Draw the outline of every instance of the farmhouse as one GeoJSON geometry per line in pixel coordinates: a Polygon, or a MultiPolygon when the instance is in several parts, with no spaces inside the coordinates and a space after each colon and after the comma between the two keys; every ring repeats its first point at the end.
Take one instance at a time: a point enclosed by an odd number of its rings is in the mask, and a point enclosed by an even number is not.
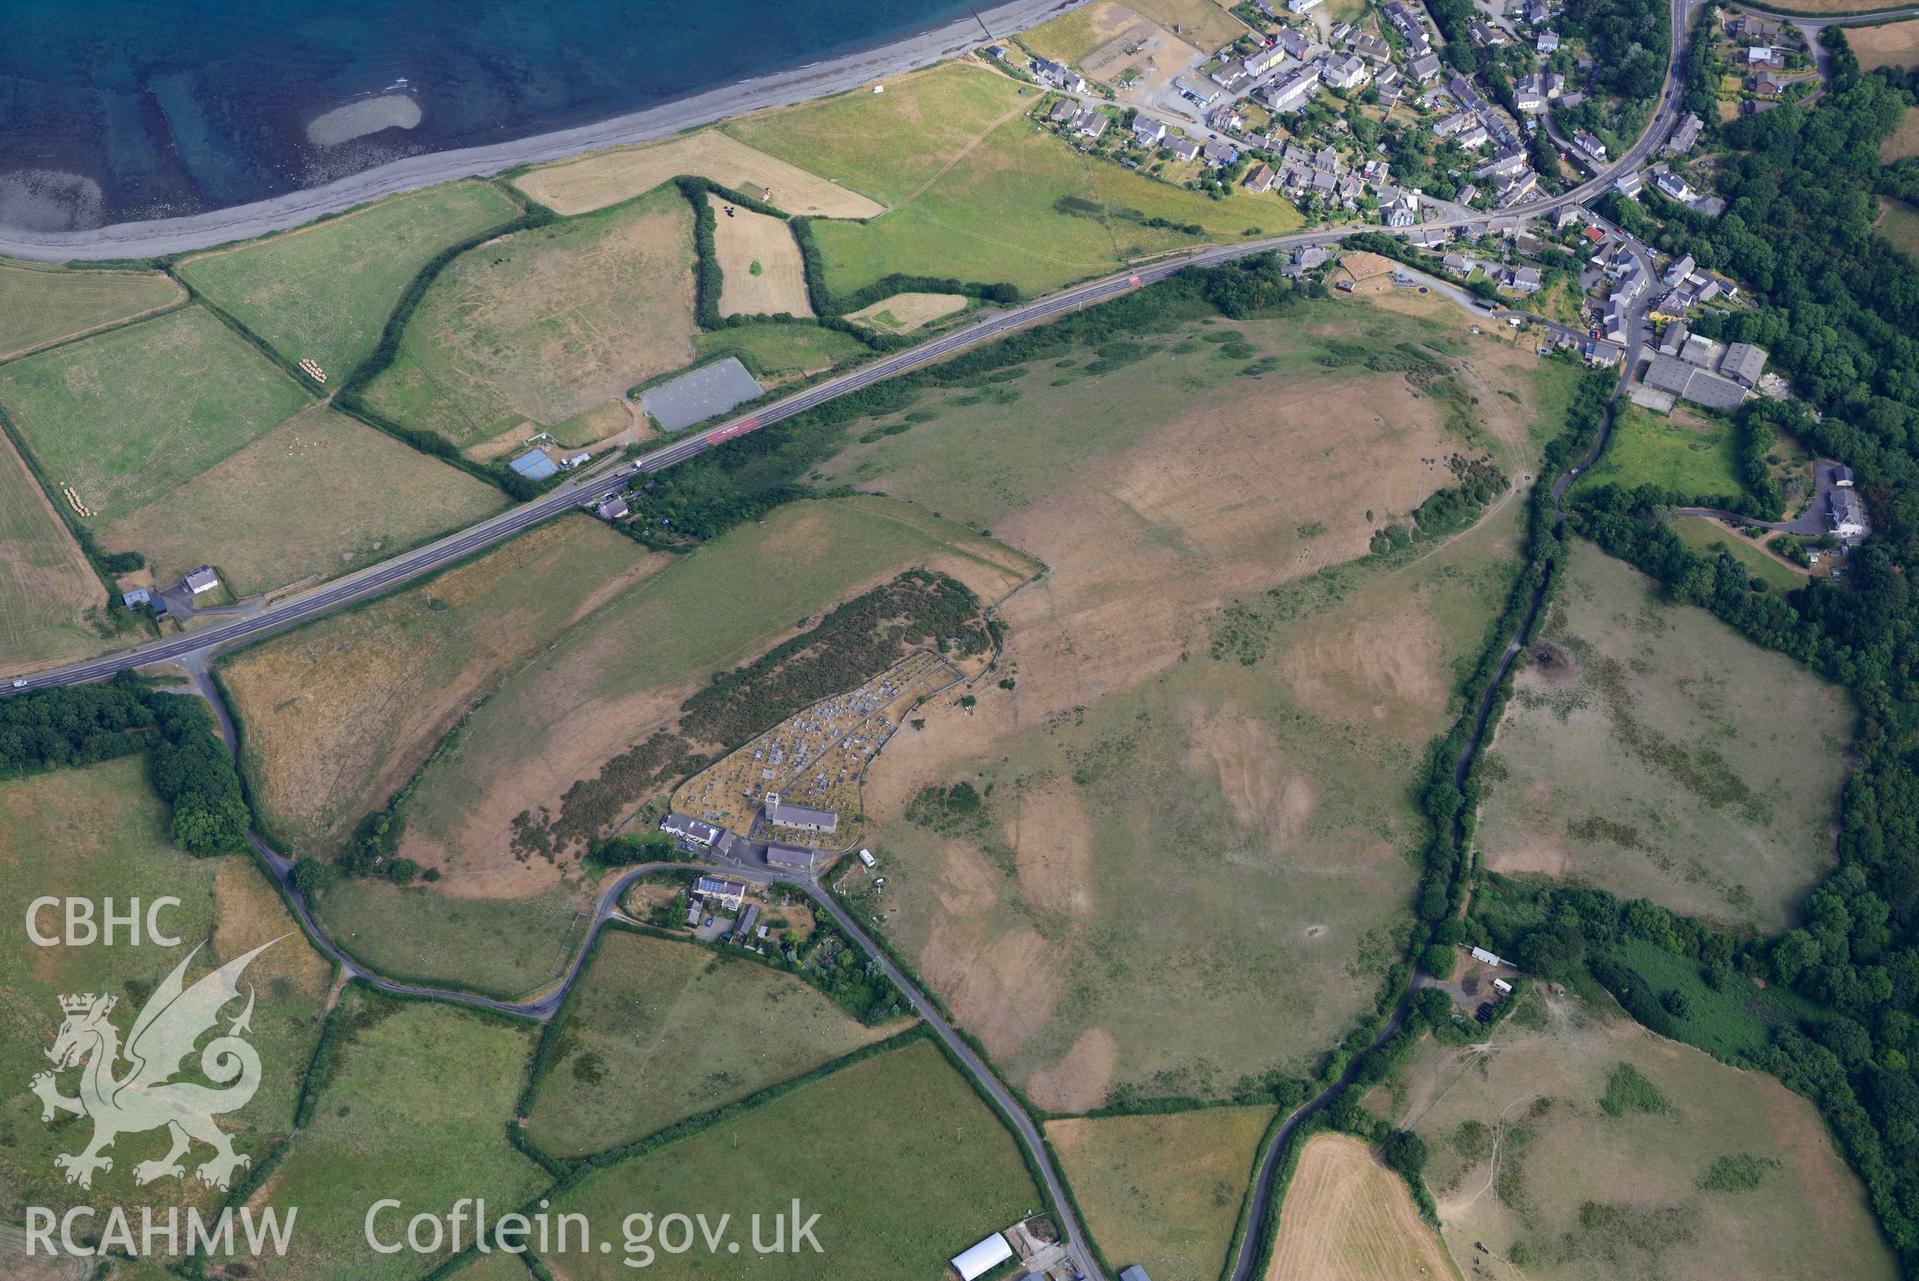
{"type": "Polygon", "coordinates": [[[1833,533],[1843,540],[1853,540],[1863,537],[1869,529],[1864,503],[1854,488],[1836,488],[1828,493],[1828,521],[1833,533]]]}
{"type": "Polygon", "coordinates": [[[710,906],[716,904],[726,910],[737,910],[743,901],[748,887],[743,883],[712,875],[702,875],[693,883],[692,894],[707,900],[710,906]]]}
{"type": "Polygon", "coordinates": [[[210,565],[204,565],[185,574],[182,583],[194,597],[219,589],[220,581],[218,575],[210,565]]]}
{"type": "Polygon", "coordinates": [[[660,824],[661,830],[671,836],[705,847],[711,847],[721,834],[721,829],[711,824],[677,813],[669,813],[660,824]]]}
{"type": "Polygon", "coordinates": [[[813,851],[808,848],[775,843],[768,845],[766,852],[767,863],[771,866],[787,870],[810,872],[813,864],[813,851]]]}
{"type": "Polygon", "coordinates": [[[950,1265],[962,1281],[973,1281],[1015,1256],[1014,1252],[1002,1234],[996,1232],[949,1260],[950,1265]]]}
{"type": "Polygon", "coordinates": [[[783,802],[778,792],[768,792],[764,799],[764,815],[767,821],[776,825],[831,835],[837,829],[837,816],[834,812],[783,802]]]}

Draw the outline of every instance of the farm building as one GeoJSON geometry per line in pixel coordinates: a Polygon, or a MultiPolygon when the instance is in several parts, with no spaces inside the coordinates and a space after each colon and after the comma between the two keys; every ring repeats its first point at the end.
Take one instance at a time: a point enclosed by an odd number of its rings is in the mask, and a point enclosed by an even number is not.
{"type": "Polygon", "coordinates": [[[813,851],[807,848],[780,844],[772,844],[767,847],[766,855],[768,864],[773,867],[791,870],[810,871],[812,867],[813,851]]]}
{"type": "Polygon", "coordinates": [[[1150,1281],[1150,1277],[1144,1268],[1139,1265],[1132,1265],[1122,1270],[1120,1274],[1120,1281],[1150,1281]]]}
{"type": "Polygon", "coordinates": [[[194,597],[219,589],[220,581],[218,576],[211,566],[204,565],[184,575],[182,582],[194,597]]]}
{"type": "Polygon", "coordinates": [[[1664,355],[1654,357],[1644,376],[1646,385],[1675,395],[1706,407],[1726,411],[1736,409],[1746,397],[1747,389],[1739,384],[1697,368],[1683,359],[1664,355]]]}
{"type": "Polygon", "coordinates": [[[669,813],[660,824],[661,830],[670,835],[704,846],[711,846],[719,838],[722,828],[676,813],[669,813]]]}
{"type": "Polygon", "coordinates": [[[694,882],[692,894],[706,899],[711,903],[716,902],[726,910],[737,910],[744,898],[748,888],[742,883],[711,875],[703,875],[694,882]]]}
{"type": "Polygon", "coordinates": [[[837,815],[832,811],[785,803],[777,792],[768,792],[764,800],[764,814],[767,820],[776,825],[831,835],[837,828],[837,815]]]}
{"type": "Polygon", "coordinates": [[[1014,1252],[1002,1234],[996,1232],[951,1259],[950,1264],[962,1281],[973,1281],[1014,1257],[1014,1252]]]}
{"type": "Polygon", "coordinates": [[[557,474],[559,467],[543,450],[533,449],[513,459],[508,465],[513,472],[529,480],[542,480],[557,474]]]}

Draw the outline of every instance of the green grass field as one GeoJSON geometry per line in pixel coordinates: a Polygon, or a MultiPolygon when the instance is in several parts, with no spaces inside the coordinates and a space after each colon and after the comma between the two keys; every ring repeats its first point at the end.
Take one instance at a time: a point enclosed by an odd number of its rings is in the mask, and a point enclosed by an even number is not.
{"type": "Polygon", "coordinates": [[[1115,1268],[1142,1264],[1151,1276],[1169,1281],[1214,1281],[1221,1272],[1250,1179],[1256,1148],[1275,1113],[1271,1107],[1230,1107],[1169,1114],[1050,1121],[1045,1128],[1092,1237],[1115,1268]]]}
{"type": "Polygon", "coordinates": [[[49,505],[49,500],[9,442],[0,439],[0,669],[79,658],[111,645],[87,621],[88,613],[100,610],[106,601],[102,585],[68,529],[49,505]]]}
{"type": "Polygon", "coordinates": [[[783,377],[825,370],[841,360],[867,355],[870,349],[850,335],[810,324],[763,323],[742,325],[699,334],[694,341],[695,355],[702,360],[720,352],[744,352],[748,364],[764,377],[783,377]]]}
{"type": "Polygon", "coordinates": [[[750,145],[891,206],[901,204],[993,126],[1030,103],[1017,82],[975,66],[949,63],[888,82],[884,95],[857,91],[727,122],[722,130],[750,145]]]}
{"type": "Polygon", "coordinates": [[[1703,611],[1664,602],[1651,581],[1583,542],[1574,551],[1560,591],[1488,754],[1479,836],[1490,869],[1540,873],[1730,923],[1750,923],[1769,933],[1790,923],[1806,887],[1833,865],[1831,833],[1853,717],[1845,695],[1782,656],[1758,648],[1703,611]]]}
{"type": "MultiPolygon", "coordinates": [[[[291,1127],[299,1082],[316,1041],[329,969],[305,944],[273,889],[245,856],[197,861],[172,846],[165,835],[165,809],[146,781],[142,759],[125,758],[83,769],[63,770],[0,783],[0,903],[18,939],[0,958],[0,1000],[8,1012],[9,1035],[0,1040],[0,1070],[14,1085],[0,1111],[0,1183],[13,1206],[217,1204],[217,1195],[191,1176],[212,1151],[198,1144],[187,1160],[188,1178],[136,1185],[133,1167],[166,1152],[164,1133],[127,1133],[113,1147],[114,1168],[95,1177],[91,1192],[68,1185],[53,1164],[56,1154],[79,1152],[92,1129],[85,1120],[63,1116],[51,1125],[41,1121],[41,1103],[27,1090],[61,1024],[60,996],[75,993],[109,993],[119,999],[111,1020],[124,1038],[154,987],[197,945],[201,949],[184,977],[188,983],[255,946],[293,931],[250,964],[243,982],[257,993],[250,1038],[263,1062],[259,1092],[228,1119],[238,1150],[258,1161],[291,1127]],[[110,894],[122,911],[129,900],[176,896],[181,906],[162,912],[158,921],[180,946],[143,944],[33,946],[24,932],[28,903],[43,896],[100,899],[110,894]]],[[[57,908],[37,919],[42,932],[61,932],[57,908]]],[[[58,1078],[63,1094],[74,1095],[79,1075],[69,1071],[58,1078]]]]}
{"type": "Polygon", "coordinates": [[[889,212],[867,223],[820,221],[812,226],[832,291],[846,294],[893,272],[990,282],[1009,281],[1032,293],[1120,267],[1125,261],[1206,241],[1239,239],[1256,227],[1271,235],[1299,225],[1299,214],[1284,200],[1242,194],[1220,201],[1140,176],[1112,162],[1080,155],[1056,137],[1039,132],[1021,114],[1033,101],[1020,96],[1019,84],[984,69],[956,63],[891,83],[885,95],[853,94],[749,118],[725,127],[742,140],[891,205],[889,212]],[[1201,225],[1202,236],[1141,225],[1150,217],[1201,225]]]}
{"type": "Polygon", "coordinates": [[[1732,427],[1723,419],[1709,418],[1682,405],[1665,417],[1631,404],[1624,408],[1604,455],[1575,485],[1576,492],[1612,482],[1629,488],[1651,483],[1691,500],[1738,495],[1744,490],[1737,477],[1732,427]]]}
{"type": "Polygon", "coordinates": [[[277,1279],[352,1277],[357,1281],[418,1277],[449,1252],[376,1254],[367,1243],[364,1223],[374,1202],[390,1197],[404,1202],[373,1224],[382,1242],[404,1241],[408,1218],[419,1212],[444,1214],[462,1197],[484,1198],[497,1215],[527,1199],[550,1180],[543,1170],[510,1146],[504,1130],[523,1080],[534,1035],[533,1025],[469,1012],[441,1003],[395,1001],[355,986],[340,998],[346,1030],[336,1045],[314,1115],[253,1205],[298,1206],[298,1247],[283,1258],[261,1257],[255,1276],[277,1279]]]}
{"type": "Polygon", "coordinates": [[[1715,560],[1722,550],[1729,552],[1751,575],[1762,579],[1769,591],[1782,595],[1797,590],[1809,581],[1808,576],[1774,558],[1753,541],[1727,527],[1716,518],[1700,516],[1674,516],[1667,525],[1694,554],[1715,560]]]}
{"type": "Polygon", "coordinates": [[[233,593],[244,596],[303,580],[333,578],[494,513],[507,503],[500,491],[381,432],[323,406],[313,406],[182,485],[164,492],[101,535],[108,549],[141,551],[159,582],[169,581],[202,563],[214,564],[233,593]]]}
{"type": "Polygon", "coordinates": [[[1485,1048],[1422,1044],[1414,1058],[1367,1101],[1395,1124],[1416,1130],[1432,1153],[1425,1173],[1455,1258],[1467,1258],[1483,1242],[1485,1272],[1551,1281],[1627,1276],[1699,1281],[1732,1276],[1770,1281],[1807,1277],[1892,1278],[1897,1271],[1856,1178],[1846,1168],[1811,1103],[1766,1074],[1737,1071],[1692,1048],[1657,1038],[1617,1014],[1534,988],[1485,1048]],[[1730,1165],[1756,1173],[1757,1185],[1743,1188],[1713,1176],[1730,1165]],[[1640,1099],[1652,1105],[1602,1108],[1609,1093],[1616,1104],[1640,1099]]]}
{"type": "Polygon", "coordinates": [[[1909,257],[1919,260],[1919,210],[1908,204],[1883,197],[1880,203],[1881,215],[1874,228],[1877,234],[1909,257]]]}
{"type": "Polygon", "coordinates": [[[526,1132],[545,1151],[568,1161],[640,1139],[690,1116],[723,1106],[853,1051],[901,1028],[866,1029],[806,982],[747,958],[719,956],[692,944],[614,930],[604,938],[564,1025],[562,1047],[546,1072],[526,1132]]]}
{"type": "MultiPolygon", "coordinates": [[[[742,1250],[657,1255],[648,1275],[770,1281],[820,1277],[823,1265],[844,1281],[882,1281],[938,1275],[947,1258],[1042,1207],[1010,1132],[928,1040],[859,1063],[671,1145],[590,1175],[556,1199],[555,1210],[584,1212],[603,1235],[636,1208],[660,1217],[670,1213],[731,1214],[742,1250]],[[804,1218],[815,1213],[819,1251],[760,1255],[751,1248],[750,1216],[763,1215],[762,1241],[772,1241],[771,1217],[786,1212],[797,1195],[804,1218]]],[[[575,1281],[594,1281],[632,1275],[617,1235],[612,1253],[549,1254],[544,1261],[575,1281]]]]}
{"type": "Polygon", "coordinates": [[[514,234],[463,253],[443,270],[413,313],[402,338],[400,356],[366,391],[369,405],[408,427],[430,429],[463,447],[478,445],[528,420],[550,426],[624,393],[633,385],[686,364],[692,355],[692,212],[678,189],[668,187],[607,210],[514,234]]]}
{"type": "Polygon", "coordinates": [[[311,402],[292,379],[203,309],[192,306],[0,367],[0,400],[52,486],[71,485],[102,522],[115,520],[196,476],[263,435],[311,402]]]}
{"type": "Polygon", "coordinates": [[[0,260],[0,359],[181,301],[186,295],[176,283],[157,272],[72,270],[0,260]]]}
{"type": "Polygon", "coordinates": [[[410,281],[441,249],[514,219],[521,210],[511,199],[489,183],[467,181],[436,186],[390,198],[296,230],[188,258],[177,267],[182,279],[294,362],[310,358],[318,362],[335,388],[374,351],[387,319],[410,281]]]}

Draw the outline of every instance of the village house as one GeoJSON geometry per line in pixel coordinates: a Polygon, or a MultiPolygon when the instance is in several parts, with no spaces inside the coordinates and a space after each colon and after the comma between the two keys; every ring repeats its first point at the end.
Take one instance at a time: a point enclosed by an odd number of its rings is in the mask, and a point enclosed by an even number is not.
{"type": "Polygon", "coordinates": [[[1441,70],[1441,61],[1436,53],[1424,53],[1407,64],[1407,73],[1421,83],[1430,82],[1438,76],[1441,70]]]}
{"type": "Polygon", "coordinates": [[[1259,95],[1263,103],[1275,113],[1297,112],[1319,92],[1320,83],[1316,74],[1309,68],[1302,67],[1291,72],[1269,86],[1259,95]]]}
{"type": "Polygon", "coordinates": [[[1694,147],[1703,128],[1703,122],[1696,114],[1688,113],[1679,123],[1664,148],[1669,154],[1682,155],[1688,153],[1694,147]]]}
{"type": "Polygon", "coordinates": [[[1362,59],[1350,55],[1342,59],[1334,60],[1329,57],[1320,69],[1321,78],[1335,89],[1350,90],[1364,85],[1371,76],[1371,71],[1362,59]]]}
{"type": "Polygon", "coordinates": [[[1247,175],[1243,184],[1247,190],[1261,195],[1271,190],[1277,180],[1277,174],[1270,166],[1261,163],[1254,166],[1247,175]]]}
{"type": "Polygon", "coordinates": [[[1551,30],[1543,30],[1538,33],[1535,40],[1535,50],[1542,55],[1549,55],[1557,51],[1560,46],[1560,39],[1557,33],[1551,30]]]}
{"type": "Polygon", "coordinates": [[[1157,148],[1167,131],[1164,123],[1142,115],[1136,118],[1131,131],[1136,141],[1141,145],[1150,149],[1157,148]]]}

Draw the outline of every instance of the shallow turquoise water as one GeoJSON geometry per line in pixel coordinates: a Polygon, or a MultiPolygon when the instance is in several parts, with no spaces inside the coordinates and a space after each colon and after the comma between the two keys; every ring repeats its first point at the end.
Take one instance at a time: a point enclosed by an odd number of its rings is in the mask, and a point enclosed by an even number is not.
{"type": "Polygon", "coordinates": [[[304,187],[408,154],[502,141],[617,115],[766,72],[799,65],[931,27],[969,12],[963,0],[721,0],[603,2],[395,0],[71,0],[0,0],[0,226],[72,226],[221,208],[304,187]],[[305,126],[324,111],[396,87],[417,100],[423,117],[412,130],[392,129],[331,148],[310,144],[305,126]]]}

